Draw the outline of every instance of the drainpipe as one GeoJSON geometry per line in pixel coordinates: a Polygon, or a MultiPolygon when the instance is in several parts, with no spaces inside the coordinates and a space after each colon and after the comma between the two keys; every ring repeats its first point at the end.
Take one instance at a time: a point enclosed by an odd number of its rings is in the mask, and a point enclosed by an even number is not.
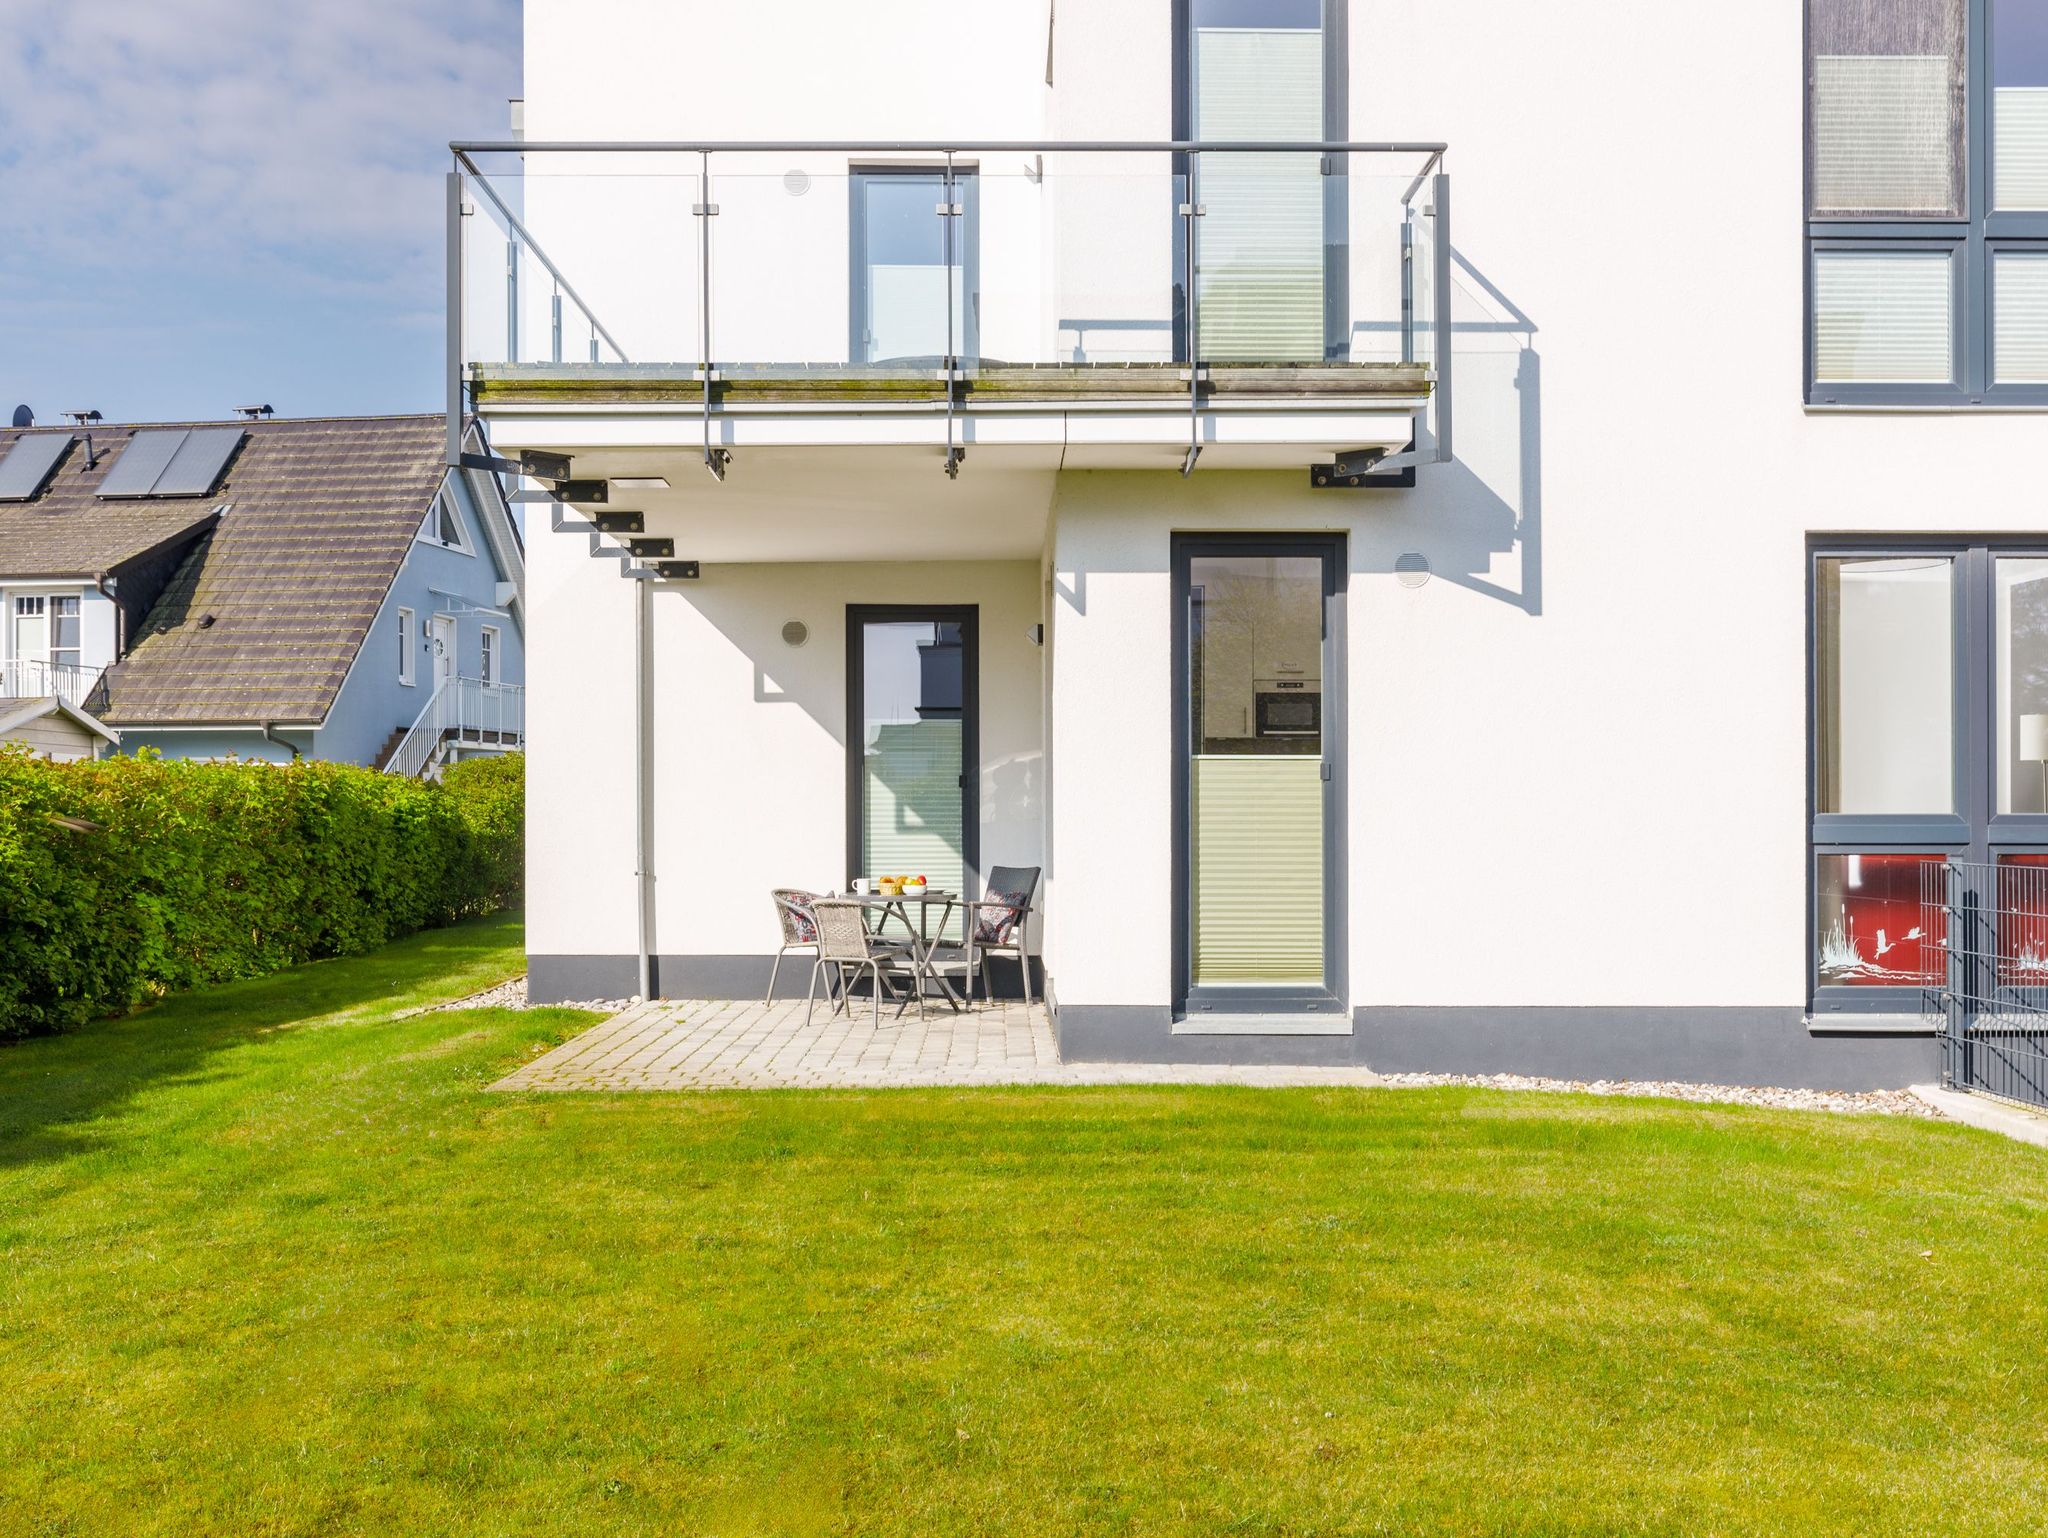
{"type": "Polygon", "coordinates": [[[265,721],[260,728],[264,738],[273,744],[284,747],[290,752],[292,761],[297,762],[302,756],[299,748],[285,741],[277,735],[274,723],[265,721]]]}
{"type": "Polygon", "coordinates": [[[637,931],[637,992],[643,1002],[651,1000],[653,980],[651,817],[651,736],[649,728],[651,667],[649,657],[652,583],[637,579],[631,583],[635,595],[634,706],[634,779],[636,859],[635,884],[637,931]]]}
{"type": "Polygon", "coordinates": [[[126,629],[125,614],[116,595],[117,580],[105,573],[94,574],[93,580],[96,588],[100,594],[113,604],[116,622],[116,641],[112,659],[118,663],[125,654],[126,629]]]}

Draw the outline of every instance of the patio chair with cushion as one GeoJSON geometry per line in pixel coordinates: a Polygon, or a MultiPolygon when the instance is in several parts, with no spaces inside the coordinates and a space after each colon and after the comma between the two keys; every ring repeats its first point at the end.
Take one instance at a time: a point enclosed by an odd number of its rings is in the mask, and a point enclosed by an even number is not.
{"type": "Polygon", "coordinates": [[[965,940],[939,942],[933,964],[940,971],[964,971],[964,992],[971,996],[974,977],[979,971],[985,999],[993,1003],[993,987],[985,961],[990,954],[1013,956],[1019,963],[1025,1004],[1033,1003],[1029,958],[1026,952],[1026,928],[1041,871],[1039,867],[995,867],[990,873],[982,900],[962,905],[965,917],[965,940]]]}
{"type": "Polygon", "coordinates": [[[851,985],[866,970],[872,977],[876,1026],[880,1024],[880,1003],[890,975],[888,968],[911,963],[911,946],[875,939],[866,928],[863,904],[841,899],[818,899],[811,905],[817,932],[818,961],[814,964],[806,1014],[807,1026],[812,1019],[818,976],[829,966],[838,978],[839,989],[832,1012],[835,1016],[843,1006],[851,1013],[851,985]]]}
{"type": "Polygon", "coordinates": [[[767,989],[766,1002],[772,1004],[781,960],[790,950],[807,951],[816,956],[818,941],[818,928],[813,908],[818,899],[816,894],[800,889],[775,889],[772,894],[781,931],[781,942],[776,952],[767,989]]]}

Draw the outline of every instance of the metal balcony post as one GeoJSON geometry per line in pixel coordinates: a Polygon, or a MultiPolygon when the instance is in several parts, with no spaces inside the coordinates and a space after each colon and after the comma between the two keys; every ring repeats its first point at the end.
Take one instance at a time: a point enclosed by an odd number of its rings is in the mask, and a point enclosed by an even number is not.
{"type": "Polygon", "coordinates": [[[1414,312],[1414,233],[1412,208],[1404,207],[1400,235],[1401,362],[1411,364],[1415,361],[1414,312]]]}
{"type": "Polygon", "coordinates": [[[947,319],[945,356],[942,369],[946,404],[946,453],[944,469],[949,479],[957,479],[964,452],[955,443],[955,398],[958,369],[953,283],[955,270],[955,227],[962,207],[956,202],[953,157],[949,150],[946,156],[942,187],[942,201],[936,209],[941,219],[947,319]]]}
{"type": "Polygon", "coordinates": [[[1190,443],[1181,471],[1184,478],[1190,475],[1201,454],[1200,421],[1199,303],[1197,292],[1197,220],[1205,211],[1196,199],[1198,152],[1189,152],[1185,197],[1179,209],[1184,225],[1184,276],[1187,324],[1187,354],[1190,414],[1190,443]]]}
{"type": "Polygon", "coordinates": [[[507,353],[506,362],[519,362],[519,251],[516,239],[508,237],[506,245],[507,353]]]}
{"type": "Polygon", "coordinates": [[[562,300],[558,284],[551,296],[551,347],[552,361],[557,364],[563,361],[562,300]]]}
{"type": "Polygon", "coordinates": [[[1431,215],[1434,222],[1435,390],[1436,459],[1447,464],[1454,458],[1453,433],[1453,378],[1452,271],[1451,197],[1449,176],[1439,170],[1433,178],[1431,215]]]}
{"type": "Polygon", "coordinates": [[[463,236],[462,232],[463,176],[459,167],[445,174],[445,279],[446,285],[445,380],[447,413],[445,459],[450,468],[461,466],[463,427],[463,236]]]}
{"type": "Polygon", "coordinates": [[[700,153],[700,201],[693,205],[693,213],[698,217],[700,232],[700,354],[703,389],[703,457],[706,468],[716,480],[723,481],[730,455],[721,448],[715,449],[712,442],[713,377],[711,346],[711,252],[710,219],[718,214],[718,206],[711,201],[709,174],[709,151],[700,153]]]}

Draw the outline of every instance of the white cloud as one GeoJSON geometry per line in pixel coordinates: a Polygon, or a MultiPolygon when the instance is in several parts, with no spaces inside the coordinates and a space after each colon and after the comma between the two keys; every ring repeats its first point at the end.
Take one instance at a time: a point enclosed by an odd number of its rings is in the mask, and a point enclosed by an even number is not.
{"type": "Polygon", "coordinates": [[[519,92],[519,0],[91,0],[87,3],[0,0],[0,270],[25,288],[54,294],[68,282],[114,281],[137,266],[271,277],[287,269],[295,282],[326,293],[381,294],[416,306],[438,295],[442,183],[449,138],[504,136],[506,98],[519,92]]]}

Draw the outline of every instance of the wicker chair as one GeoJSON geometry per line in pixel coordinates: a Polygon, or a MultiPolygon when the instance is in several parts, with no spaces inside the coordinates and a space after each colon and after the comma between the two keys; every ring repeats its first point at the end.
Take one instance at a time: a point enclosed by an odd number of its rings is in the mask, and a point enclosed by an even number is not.
{"type": "Polygon", "coordinates": [[[985,1000],[993,1002],[992,983],[984,960],[991,954],[1014,956],[1019,963],[1025,1004],[1033,1003],[1029,956],[1025,953],[1026,927],[1041,872],[1039,867],[995,867],[988,876],[983,899],[962,905],[965,917],[964,940],[943,942],[935,950],[934,965],[936,970],[964,972],[963,992],[971,996],[974,977],[979,971],[985,1000]]]}
{"type": "Polygon", "coordinates": [[[799,889],[775,889],[772,894],[781,930],[781,941],[772,966],[765,1002],[772,1004],[781,960],[791,950],[807,951],[816,956],[818,943],[818,928],[813,908],[818,899],[816,894],[799,889]]]}
{"type": "Polygon", "coordinates": [[[814,965],[810,990],[807,1000],[806,1025],[812,1020],[818,976],[829,965],[837,975],[839,988],[832,1012],[835,1016],[843,1006],[851,1013],[851,985],[865,970],[872,974],[876,1026],[880,1025],[880,1005],[889,974],[886,969],[911,958],[910,946],[875,939],[866,928],[864,905],[841,899],[818,899],[812,906],[817,932],[818,961],[814,965]]]}

